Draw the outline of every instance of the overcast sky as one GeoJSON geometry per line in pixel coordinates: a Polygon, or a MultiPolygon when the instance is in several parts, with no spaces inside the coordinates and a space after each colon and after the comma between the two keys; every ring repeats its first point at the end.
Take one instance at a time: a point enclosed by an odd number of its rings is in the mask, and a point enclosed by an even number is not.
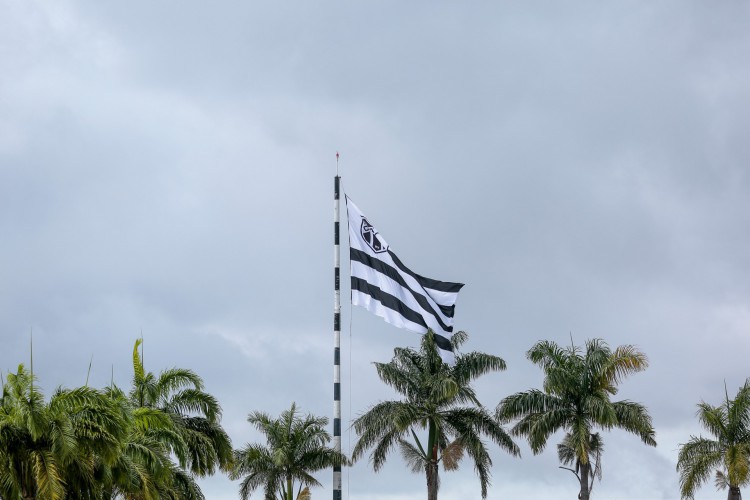
{"type": "MultiPolygon", "coordinates": [[[[143,334],[145,367],[152,372],[175,366],[195,369],[224,407],[223,422],[237,448],[258,438],[245,419],[254,409],[277,415],[295,401],[307,412],[332,417],[333,185],[338,150],[344,189],[412,270],[433,278],[466,283],[456,306],[456,326],[471,335],[465,348],[502,355],[509,369],[478,380],[479,396],[489,409],[513,392],[541,386],[542,372],[525,359],[525,351],[541,338],[567,344],[600,336],[612,346],[634,343],[650,357],[649,369],[626,380],[617,396],[645,403],[653,417],[659,447],[645,447],[637,437],[616,431],[606,434],[602,481],[593,488],[596,499],[674,499],[679,497],[675,468],[678,445],[701,431],[694,416],[697,402],[721,403],[725,382],[731,396],[750,374],[750,5],[744,1],[651,1],[605,2],[301,1],[271,2],[0,0],[0,367],[5,373],[29,359],[29,333],[33,329],[35,370],[45,391],[84,384],[92,356],[91,383],[129,385],[133,341],[143,334]]],[[[372,362],[390,360],[394,346],[417,345],[419,337],[350,306],[346,287],[343,304],[343,425],[375,403],[396,395],[377,378],[372,362]]],[[[576,478],[557,468],[557,435],[538,457],[523,443],[520,461],[495,450],[491,498],[576,498],[576,478]]],[[[376,476],[364,460],[344,474],[344,499],[403,500],[424,497],[425,478],[408,473],[396,452],[376,476]]],[[[458,472],[442,474],[441,499],[479,498],[479,484],[468,460],[458,472]]],[[[238,484],[218,475],[201,483],[207,499],[237,499],[238,484]]],[[[323,471],[313,498],[330,498],[331,472],[323,471]]],[[[720,498],[710,481],[696,498],[720,498]]],[[[357,437],[344,432],[345,452],[357,437]]]]}

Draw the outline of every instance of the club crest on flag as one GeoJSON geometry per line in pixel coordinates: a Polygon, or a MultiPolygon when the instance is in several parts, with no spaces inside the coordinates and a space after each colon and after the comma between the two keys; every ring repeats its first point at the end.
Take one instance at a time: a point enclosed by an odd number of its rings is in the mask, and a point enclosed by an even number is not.
{"type": "Polygon", "coordinates": [[[377,235],[377,230],[369,223],[365,217],[362,217],[362,220],[360,228],[360,233],[363,239],[372,250],[376,253],[381,253],[387,251],[387,247],[377,235]]]}

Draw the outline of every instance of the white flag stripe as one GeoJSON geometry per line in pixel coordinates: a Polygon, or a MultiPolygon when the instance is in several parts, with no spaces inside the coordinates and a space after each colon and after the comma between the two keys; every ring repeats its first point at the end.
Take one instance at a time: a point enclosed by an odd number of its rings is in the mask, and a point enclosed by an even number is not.
{"type": "Polygon", "coordinates": [[[425,310],[414,297],[414,292],[418,293],[422,289],[410,290],[405,288],[398,283],[387,276],[381,274],[369,267],[359,262],[351,261],[351,275],[359,277],[372,284],[376,284],[380,290],[399,299],[406,306],[414,311],[426,311],[422,315],[429,328],[437,332],[446,330],[436,319],[434,315],[438,316],[446,326],[450,327],[453,323],[453,318],[446,317],[441,313],[440,309],[430,296],[425,293],[423,295],[431,307],[431,311],[425,310]]]}
{"type": "Polygon", "coordinates": [[[382,305],[382,303],[367,294],[354,290],[352,293],[352,304],[363,307],[374,314],[382,318],[391,325],[404,329],[420,334],[424,334],[428,331],[421,325],[410,321],[395,311],[382,305]]]}
{"type": "Polygon", "coordinates": [[[455,303],[457,299],[458,293],[453,293],[440,291],[432,289],[425,287],[425,289],[432,299],[432,300],[438,304],[447,306],[451,306],[455,303]]]}
{"type": "Polygon", "coordinates": [[[441,357],[446,363],[453,363],[454,357],[449,339],[452,334],[454,305],[462,284],[438,281],[415,274],[403,264],[390,249],[387,243],[356,206],[347,196],[348,225],[350,245],[350,267],[352,304],[361,306],[395,326],[419,333],[426,333],[428,329],[433,330],[441,357]]]}

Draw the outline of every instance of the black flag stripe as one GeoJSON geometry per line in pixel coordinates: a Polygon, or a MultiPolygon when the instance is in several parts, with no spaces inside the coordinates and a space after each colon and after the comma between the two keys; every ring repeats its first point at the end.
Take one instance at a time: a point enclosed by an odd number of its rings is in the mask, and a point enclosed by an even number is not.
{"type": "MultiPolygon", "coordinates": [[[[399,272],[391,266],[379,260],[374,258],[366,253],[354,248],[350,248],[350,260],[359,262],[386,276],[391,279],[404,289],[409,292],[423,309],[434,317],[444,331],[448,332],[452,332],[452,326],[447,326],[425,297],[425,296],[409,287],[409,286],[399,272]]],[[[446,312],[441,306],[440,308],[447,317],[453,317],[454,308],[448,307],[446,312]]],[[[427,327],[423,319],[421,324],[427,327]]]]}
{"type": "Polygon", "coordinates": [[[454,293],[458,293],[465,284],[458,283],[446,282],[424,277],[413,272],[405,266],[395,254],[388,248],[388,252],[394,262],[401,271],[411,276],[420,283],[422,287],[444,292],[454,293]]]}
{"type": "MultiPolygon", "coordinates": [[[[421,314],[415,311],[410,308],[396,297],[383,291],[378,287],[369,283],[366,281],[353,276],[351,279],[351,289],[369,296],[381,303],[384,306],[397,312],[406,319],[422,326],[428,328],[421,314]]],[[[437,333],[433,333],[437,347],[445,351],[454,351],[449,339],[437,333]]]]}

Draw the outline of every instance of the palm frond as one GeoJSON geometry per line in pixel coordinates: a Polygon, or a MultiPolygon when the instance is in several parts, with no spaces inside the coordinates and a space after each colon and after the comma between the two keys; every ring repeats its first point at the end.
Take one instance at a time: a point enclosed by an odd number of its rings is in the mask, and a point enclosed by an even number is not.
{"type": "Polygon", "coordinates": [[[412,473],[417,473],[424,472],[426,464],[429,460],[422,451],[404,439],[398,439],[398,445],[402,456],[412,473]]]}
{"type": "Polygon", "coordinates": [[[142,381],[145,377],[145,371],[142,362],[140,354],[138,350],[143,341],[142,339],[137,339],[134,346],[132,358],[134,374],[134,382],[142,381]]]}
{"type": "Polygon", "coordinates": [[[645,370],[648,366],[648,358],[636,347],[632,345],[623,345],[617,347],[608,358],[602,370],[602,379],[608,385],[618,385],[626,376],[645,370]]]}
{"type": "Polygon", "coordinates": [[[726,474],[720,470],[715,471],[715,481],[714,483],[717,490],[723,490],[729,487],[729,480],[726,474]]]}
{"type": "Polygon", "coordinates": [[[219,404],[215,397],[198,389],[191,388],[182,390],[172,395],[162,408],[166,413],[188,415],[201,415],[211,422],[215,422],[221,417],[221,409],[219,404]]]}
{"type": "Polygon", "coordinates": [[[655,435],[655,431],[652,425],[652,420],[644,405],[626,400],[617,402],[611,404],[617,419],[617,427],[639,436],[644,443],[650,446],[656,446],[655,435]]]}
{"type": "Polygon", "coordinates": [[[721,464],[723,456],[722,448],[719,442],[698,437],[691,437],[690,441],[680,446],[677,463],[682,498],[693,498],[694,494],[698,487],[710,477],[711,471],[721,464]]]}
{"type": "Polygon", "coordinates": [[[561,398],[550,395],[536,389],[533,389],[528,391],[516,393],[501,400],[496,409],[496,417],[501,422],[506,423],[527,415],[554,411],[559,412],[565,408],[564,402],[561,398]]]}
{"type": "Polygon", "coordinates": [[[464,455],[464,448],[461,439],[456,439],[450,443],[443,449],[441,457],[444,469],[448,471],[458,470],[460,462],[464,455]]]}

